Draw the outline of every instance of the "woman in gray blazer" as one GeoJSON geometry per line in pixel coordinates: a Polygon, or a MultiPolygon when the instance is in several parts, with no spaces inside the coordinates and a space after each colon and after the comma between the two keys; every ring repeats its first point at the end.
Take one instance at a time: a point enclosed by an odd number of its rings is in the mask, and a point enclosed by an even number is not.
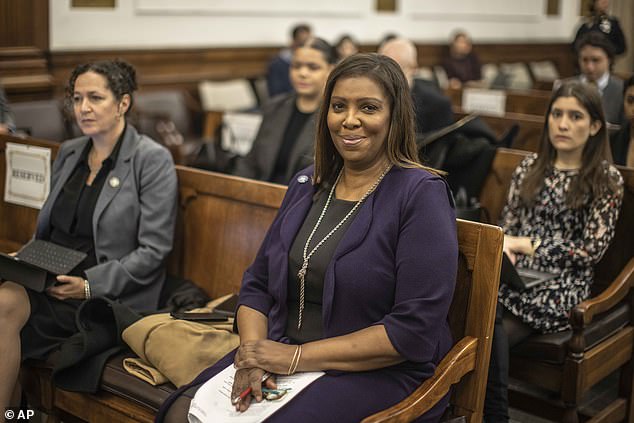
{"type": "Polygon", "coordinates": [[[247,156],[238,160],[233,173],[240,176],[272,182],[287,184],[292,176],[300,170],[313,163],[315,131],[315,118],[321,102],[322,93],[328,76],[336,61],[335,51],[327,42],[319,38],[311,38],[294,50],[290,68],[290,79],[294,89],[293,93],[283,94],[273,98],[262,110],[263,119],[251,149],[247,156]]]}
{"type": "Polygon", "coordinates": [[[68,274],[52,276],[45,292],[35,292],[9,280],[0,284],[0,410],[8,406],[18,375],[20,360],[28,358],[44,358],[70,336],[77,332],[76,311],[82,302],[93,297],[103,297],[120,302],[137,311],[155,310],[165,275],[164,261],[171,250],[176,211],[177,180],[171,156],[167,150],[149,138],[140,134],[125,120],[133,102],[132,94],[136,88],[135,70],[128,64],[118,61],[107,61],[77,66],[70,77],[67,94],[78,125],[85,136],[62,143],[53,167],[51,191],[39,214],[35,237],[86,253],[87,258],[68,274]]]}

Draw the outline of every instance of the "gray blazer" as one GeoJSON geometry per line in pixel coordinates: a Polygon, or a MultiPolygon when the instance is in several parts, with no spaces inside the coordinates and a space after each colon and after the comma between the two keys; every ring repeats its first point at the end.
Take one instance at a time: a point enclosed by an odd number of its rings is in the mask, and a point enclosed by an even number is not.
{"type": "MultiPolygon", "coordinates": [[[[275,97],[262,109],[263,119],[250,152],[244,157],[238,160],[233,173],[239,176],[267,181],[271,179],[280,148],[283,142],[284,134],[296,101],[296,95],[292,93],[275,97]]],[[[285,176],[287,182],[299,171],[313,163],[314,157],[315,121],[317,112],[314,112],[304,126],[290,154],[285,176]]]]}
{"type": "MultiPolygon", "coordinates": [[[[607,123],[619,124],[619,125],[625,122],[623,107],[623,82],[620,78],[610,75],[610,77],[607,85],[601,94],[602,98],[602,103],[607,123]]],[[[574,77],[568,78],[564,81],[573,80],[581,80],[581,76],[576,76],[574,77]]]]}
{"type": "MultiPolygon", "coordinates": [[[[165,275],[164,262],[172,247],[176,213],[178,185],[172,157],[167,150],[146,136],[138,134],[135,128],[128,123],[116,164],[107,177],[97,202],[93,216],[93,230],[97,265],[85,271],[93,296],[110,298],[121,302],[138,311],[156,310],[165,275]]],[[[53,165],[51,191],[38,216],[36,238],[48,238],[50,230],[50,214],[53,205],[76,165],[89,138],[85,136],[64,142],[61,146],[53,165]]]]}

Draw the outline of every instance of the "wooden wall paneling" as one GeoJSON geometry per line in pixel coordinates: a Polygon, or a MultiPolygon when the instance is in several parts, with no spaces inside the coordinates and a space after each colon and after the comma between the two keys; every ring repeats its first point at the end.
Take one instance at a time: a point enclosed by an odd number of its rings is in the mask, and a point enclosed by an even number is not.
{"type": "MultiPolygon", "coordinates": [[[[219,48],[148,49],[132,50],[76,51],[59,51],[51,53],[50,64],[57,95],[61,94],[65,83],[71,71],[77,64],[89,61],[116,58],[125,59],[137,68],[140,86],[145,89],[183,88],[196,95],[198,82],[205,79],[214,80],[225,80],[235,78],[255,78],[264,76],[268,62],[278,51],[280,47],[224,47],[219,48]]],[[[572,54],[567,43],[542,44],[478,44],[476,47],[483,63],[494,63],[553,59],[557,66],[562,77],[574,74],[573,65],[567,56],[572,54]]],[[[440,63],[447,46],[443,44],[418,44],[419,62],[420,66],[432,66],[440,63]]],[[[365,52],[376,52],[377,45],[365,44],[360,49],[365,52]]]]}
{"type": "MultiPolygon", "coordinates": [[[[495,64],[506,63],[538,61],[550,60],[554,62],[562,78],[575,75],[575,57],[569,43],[479,43],[475,42],[473,47],[482,64],[491,63],[495,64]]],[[[447,46],[443,44],[417,44],[419,66],[433,66],[439,64],[447,51],[447,46]]]]}
{"type": "Polygon", "coordinates": [[[52,94],[53,81],[48,72],[47,56],[49,47],[49,5],[48,0],[0,0],[0,82],[4,87],[10,102],[47,98],[52,94]]]}
{"type": "Polygon", "coordinates": [[[48,0],[0,0],[0,48],[31,47],[37,48],[42,52],[47,51],[49,46],[48,4],[48,0]]]}
{"type": "Polygon", "coordinates": [[[268,62],[277,53],[278,48],[261,47],[263,48],[246,47],[238,48],[182,49],[142,50],[75,51],[57,52],[51,53],[51,69],[56,86],[56,91],[59,95],[73,68],[78,64],[91,61],[118,58],[125,60],[135,66],[140,87],[145,90],[173,88],[185,89],[196,97],[198,82],[205,80],[226,80],[236,78],[255,78],[265,75],[268,62]]]}

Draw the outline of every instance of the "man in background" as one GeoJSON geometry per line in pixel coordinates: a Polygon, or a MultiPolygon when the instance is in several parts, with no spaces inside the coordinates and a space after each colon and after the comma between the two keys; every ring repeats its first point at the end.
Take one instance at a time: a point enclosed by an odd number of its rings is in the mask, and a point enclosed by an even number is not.
{"type": "Polygon", "coordinates": [[[623,113],[623,81],[619,78],[611,74],[611,71],[615,57],[614,48],[608,39],[600,32],[593,31],[586,34],[580,38],[576,46],[577,56],[579,66],[581,74],[573,78],[583,82],[595,85],[601,94],[604,111],[607,123],[620,124],[624,122],[623,113]]]}
{"type": "Polygon", "coordinates": [[[416,125],[417,133],[424,134],[452,124],[454,119],[450,100],[432,82],[414,78],[418,65],[417,50],[413,42],[405,38],[397,37],[384,42],[380,47],[378,53],[391,58],[399,64],[408,81],[415,110],[416,125]]]}
{"type": "Polygon", "coordinates": [[[278,54],[269,64],[267,70],[267,82],[268,96],[272,98],[276,95],[292,91],[293,89],[290,82],[289,71],[293,51],[296,47],[305,43],[312,35],[312,31],[309,25],[305,24],[298,24],[291,30],[292,42],[289,48],[282,49],[278,54]]]}

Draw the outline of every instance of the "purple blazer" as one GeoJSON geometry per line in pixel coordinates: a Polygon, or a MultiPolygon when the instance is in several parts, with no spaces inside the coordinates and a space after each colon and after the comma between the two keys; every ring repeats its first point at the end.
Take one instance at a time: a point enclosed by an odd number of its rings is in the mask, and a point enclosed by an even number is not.
{"type": "MultiPolygon", "coordinates": [[[[396,350],[408,361],[422,364],[432,370],[451,347],[452,341],[447,319],[456,279],[458,252],[455,216],[449,187],[442,178],[420,169],[406,169],[393,167],[375,191],[364,202],[337,247],[325,276],[323,298],[323,333],[325,338],[343,335],[374,325],[382,324],[396,350]]],[[[287,322],[288,252],[311,206],[315,189],[310,182],[313,171],[312,165],[292,179],[280,209],[267,234],[253,263],[244,274],[239,302],[268,316],[268,339],[287,342],[283,337],[287,322]],[[298,183],[298,175],[309,176],[308,183],[298,183]]]]}

